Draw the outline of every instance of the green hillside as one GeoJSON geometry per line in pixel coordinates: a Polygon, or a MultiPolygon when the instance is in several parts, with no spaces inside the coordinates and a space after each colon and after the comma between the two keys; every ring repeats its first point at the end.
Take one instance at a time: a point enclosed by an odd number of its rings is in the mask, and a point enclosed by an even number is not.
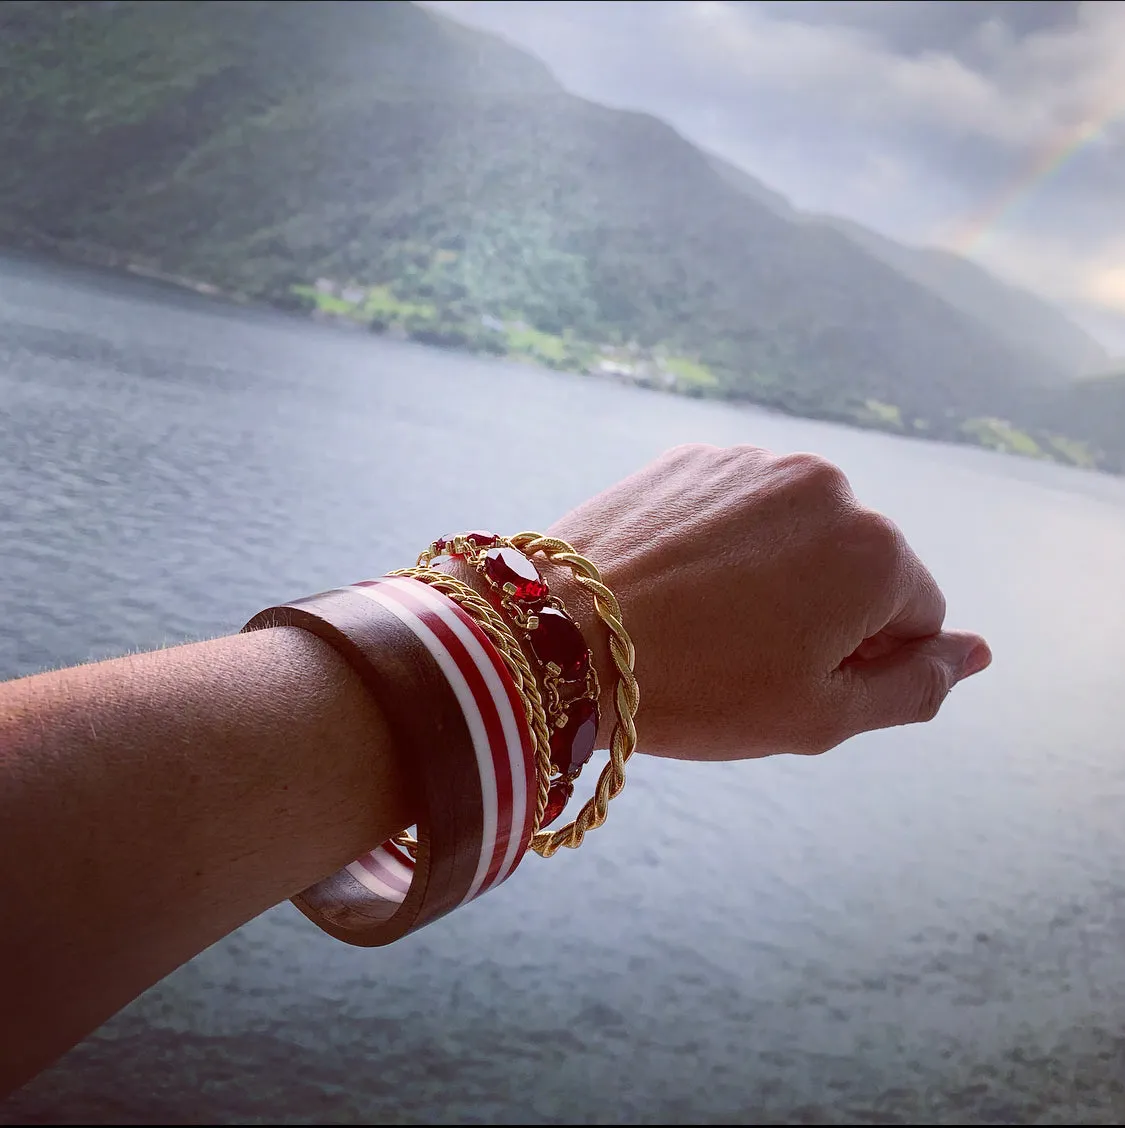
{"type": "Polygon", "coordinates": [[[1096,452],[1095,464],[1125,474],[1125,372],[1081,379],[1049,403],[1043,416],[1058,430],[1083,437],[1090,449],[1096,452]]]}
{"type": "Polygon", "coordinates": [[[240,294],[442,344],[529,356],[547,364],[598,371],[700,394],[744,398],[796,412],[931,436],[986,442],[993,420],[1030,439],[1047,458],[1109,462],[1081,445],[1086,434],[1060,433],[1073,448],[1049,442],[1060,413],[1040,392],[1072,375],[1053,357],[1022,348],[828,225],[791,221],[717,170],[712,160],[655,118],[605,108],[566,94],[539,62],[494,38],[470,31],[409,4],[389,2],[73,3],[53,1],[0,4],[0,236],[11,243],[162,271],[240,294]]]}

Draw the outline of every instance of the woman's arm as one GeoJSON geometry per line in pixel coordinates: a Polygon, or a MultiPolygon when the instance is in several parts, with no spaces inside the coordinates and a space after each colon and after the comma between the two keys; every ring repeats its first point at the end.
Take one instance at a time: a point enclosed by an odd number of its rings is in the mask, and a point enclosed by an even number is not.
{"type": "Polygon", "coordinates": [[[318,881],[412,823],[415,818],[382,716],[355,673],[331,647],[299,628],[274,628],[0,683],[0,1094],[18,1086],[158,980],[247,920],[318,881]]]}
{"type": "MultiPolygon", "coordinates": [[[[0,1092],[21,1083],[170,971],[260,912],[319,881],[416,820],[385,721],[359,680],[333,649],[302,630],[277,628],[40,675],[0,686],[0,1092]]],[[[776,456],[754,447],[677,449],[579,507],[550,529],[595,561],[618,598],[637,652],[640,751],[701,760],[822,752],[865,730],[932,719],[952,685],[989,664],[989,647],[978,635],[944,630],[945,603],[937,584],[890,521],[858,504],[840,470],[813,455],[776,456]]],[[[551,570],[551,588],[577,616],[594,648],[604,691],[602,745],[607,746],[612,718],[613,667],[589,602],[561,567],[551,570]]]]}

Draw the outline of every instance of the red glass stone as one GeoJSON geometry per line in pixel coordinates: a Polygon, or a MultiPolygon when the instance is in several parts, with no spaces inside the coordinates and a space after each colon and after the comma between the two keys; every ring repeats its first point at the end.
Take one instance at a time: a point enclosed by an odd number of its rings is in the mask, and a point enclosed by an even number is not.
{"type": "Polygon", "coordinates": [[[530,635],[531,647],[542,664],[553,662],[559,666],[565,678],[572,679],[584,676],[589,664],[589,652],[580,629],[567,613],[552,607],[545,607],[538,614],[538,626],[530,635]]]}
{"type": "Polygon", "coordinates": [[[485,571],[489,578],[501,587],[508,583],[514,584],[513,598],[523,603],[538,604],[547,598],[549,591],[548,587],[542,580],[536,568],[528,558],[515,549],[501,547],[490,549],[485,555],[485,571]]]}
{"type": "Polygon", "coordinates": [[[544,811],[540,829],[549,825],[561,815],[573,793],[574,786],[572,781],[567,779],[556,779],[550,786],[547,802],[544,811]]]}
{"type": "Polygon", "coordinates": [[[465,539],[479,548],[489,547],[495,544],[498,539],[497,535],[488,531],[476,530],[463,534],[465,539]]]}
{"type": "Polygon", "coordinates": [[[550,738],[551,761],[565,777],[575,777],[591,756],[595,747],[599,718],[596,704],[589,698],[581,698],[571,703],[566,712],[568,720],[566,725],[553,731],[550,738]]]}
{"type": "Polygon", "coordinates": [[[434,544],[438,554],[444,554],[458,536],[479,548],[483,548],[493,545],[498,539],[497,535],[487,531],[477,530],[462,534],[449,534],[438,539],[434,544]]]}

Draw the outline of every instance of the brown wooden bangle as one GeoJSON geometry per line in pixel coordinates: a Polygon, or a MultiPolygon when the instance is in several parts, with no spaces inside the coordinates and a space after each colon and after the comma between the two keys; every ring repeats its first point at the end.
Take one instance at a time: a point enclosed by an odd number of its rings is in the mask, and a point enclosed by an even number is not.
{"type": "MultiPolygon", "coordinates": [[[[336,648],[355,669],[382,709],[419,803],[417,853],[412,862],[387,843],[366,859],[377,879],[355,869],[363,859],[303,891],[292,902],[331,936],[358,946],[385,945],[453,910],[481,889],[478,869],[488,821],[479,765],[479,748],[475,748],[464,708],[440,662],[402,618],[357,585],[303,598],[259,612],[242,628],[246,631],[284,625],[307,629],[336,648]],[[387,886],[386,896],[372,890],[387,886]]],[[[409,599],[412,593],[400,591],[395,598],[409,599]]],[[[392,584],[417,584],[408,580],[395,580],[392,584]]]]}

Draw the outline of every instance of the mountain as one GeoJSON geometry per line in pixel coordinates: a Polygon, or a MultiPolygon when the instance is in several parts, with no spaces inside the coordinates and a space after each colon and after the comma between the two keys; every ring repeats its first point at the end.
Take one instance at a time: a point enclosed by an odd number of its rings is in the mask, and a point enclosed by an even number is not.
{"type": "Polygon", "coordinates": [[[718,156],[710,155],[711,164],[724,179],[791,222],[820,224],[839,230],[861,248],[969,316],[974,317],[1015,350],[1048,359],[1062,379],[1099,373],[1110,363],[1106,350],[1068,317],[1045,300],[1001,280],[970,260],[940,248],[905,245],[846,218],[799,211],[782,195],[718,156]]]}
{"type": "Polygon", "coordinates": [[[714,154],[708,153],[709,162],[718,175],[730,185],[768,208],[781,218],[795,222],[805,222],[810,218],[808,214],[794,207],[782,193],[770,188],[758,179],[737,166],[714,154]]]}
{"type": "Polygon", "coordinates": [[[1003,282],[972,261],[940,248],[906,246],[847,219],[823,216],[817,220],[838,228],[870,253],[929,289],[957,308],[981,321],[1012,347],[1050,359],[1061,371],[1078,377],[1102,371],[1109,361],[1107,350],[1051,304],[1022,289],[1003,282]]]}
{"type": "Polygon", "coordinates": [[[1125,474],[1125,371],[1081,379],[1069,388],[1058,392],[1047,401],[1043,415],[1057,433],[1083,436],[1088,449],[1094,452],[1094,463],[1106,469],[1125,474]]]}
{"type": "Polygon", "coordinates": [[[712,159],[652,116],[610,109],[568,94],[539,62],[500,40],[400,2],[81,2],[24,0],[0,5],[0,238],[197,280],[227,292],[358,320],[435,342],[533,354],[550,363],[643,375],[703,394],[744,398],[799,413],[1004,446],[1013,428],[1044,454],[1077,450],[1084,435],[1063,435],[1074,446],[1047,445],[1058,412],[1045,408],[1044,392],[1072,374],[1057,356],[1023,347],[831,224],[793,220],[716,168],[712,159]]]}

